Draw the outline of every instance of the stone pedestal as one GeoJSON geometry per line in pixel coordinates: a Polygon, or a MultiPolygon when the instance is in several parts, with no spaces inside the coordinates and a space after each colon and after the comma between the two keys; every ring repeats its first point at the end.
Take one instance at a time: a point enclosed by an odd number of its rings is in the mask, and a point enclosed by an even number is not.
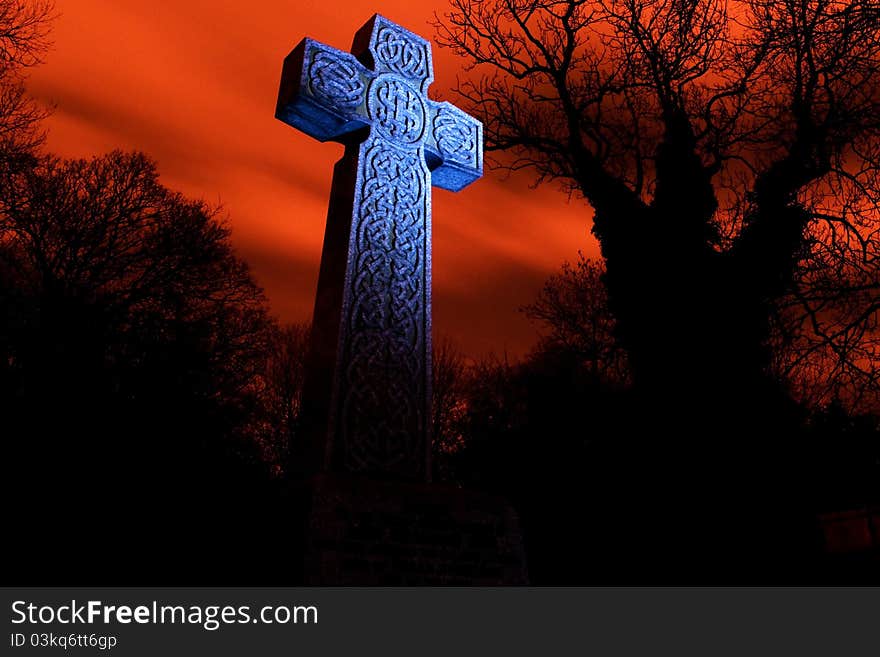
{"type": "Polygon", "coordinates": [[[497,497],[444,485],[393,482],[352,475],[322,474],[313,478],[308,487],[304,576],[305,585],[525,585],[527,580],[523,543],[517,516],[511,507],[497,497]]]}

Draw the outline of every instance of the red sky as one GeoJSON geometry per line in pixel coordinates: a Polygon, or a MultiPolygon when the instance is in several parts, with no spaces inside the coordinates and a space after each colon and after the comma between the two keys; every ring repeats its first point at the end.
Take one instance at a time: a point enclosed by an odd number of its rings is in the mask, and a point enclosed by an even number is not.
{"type": "MultiPolygon", "coordinates": [[[[319,143],[274,119],[273,115],[282,60],[304,35],[347,50],[355,32],[375,11],[430,39],[434,32],[427,22],[446,5],[396,1],[206,0],[79,0],[61,3],[46,64],[31,73],[31,93],[57,106],[49,122],[48,148],[64,156],[88,156],[116,148],[144,150],[158,161],[164,183],[191,196],[222,203],[232,226],[234,243],[268,293],[274,313],[285,321],[308,320],[311,315],[333,163],[342,155],[341,145],[319,143]]],[[[530,190],[528,177],[507,178],[488,169],[484,178],[457,194],[434,188],[434,334],[448,334],[471,356],[493,352],[520,356],[535,341],[536,329],[517,309],[534,298],[547,276],[581,250],[592,256],[598,247],[589,233],[589,209],[550,186],[530,190]]],[[[465,75],[461,59],[434,47],[435,91],[448,100],[456,75],[465,75]]]]}

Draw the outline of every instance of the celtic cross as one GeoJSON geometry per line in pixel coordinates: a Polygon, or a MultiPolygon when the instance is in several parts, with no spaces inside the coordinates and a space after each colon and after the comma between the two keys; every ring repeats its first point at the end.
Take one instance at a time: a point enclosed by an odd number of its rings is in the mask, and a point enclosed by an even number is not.
{"type": "Polygon", "coordinates": [[[275,117],[319,140],[343,142],[346,151],[334,171],[313,322],[313,332],[303,403],[307,449],[297,455],[313,467],[426,481],[430,477],[431,366],[431,185],[457,192],[482,175],[482,124],[449,103],[431,101],[426,94],[433,77],[430,43],[377,14],[355,34],[351,55],[306,38],[285,59],[275,117]]]}

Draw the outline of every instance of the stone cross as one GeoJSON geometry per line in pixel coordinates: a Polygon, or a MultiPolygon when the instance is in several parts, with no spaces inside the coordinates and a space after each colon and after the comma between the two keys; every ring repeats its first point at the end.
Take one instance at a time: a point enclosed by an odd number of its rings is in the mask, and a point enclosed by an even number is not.
{"type": "MultiPolygon", "coordinates": [[[[430,43],[377,14],[356,33],[350,54],[305,38],[285,59],[275,117],[319,140],[340,142],[347,147],[334,172],[314,315],[311,353],[308,360],[303,405],[305,450],[295,456],[312,468],[420,480],[430,479],[431,368],[431,184],[456,192],[482,176],[482,124],[449,103],[431,101],[426,94],[433,77],[430,43]]],[[[302,462],[292,464],[295,470],[302,470],[302,462]]]]}

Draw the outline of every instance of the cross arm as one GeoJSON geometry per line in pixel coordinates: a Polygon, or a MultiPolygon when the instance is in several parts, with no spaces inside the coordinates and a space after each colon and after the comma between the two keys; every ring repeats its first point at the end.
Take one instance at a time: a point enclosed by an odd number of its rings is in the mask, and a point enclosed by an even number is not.
{"type": "Polygon", "coordinates": [[[429,101],[430,128],[425,140],[425,151],[427,163],[432,172],[432,185],[452,191],[458,191],[483,176],[483,127],[481,122],[450,103],[429,101]]]}
{"type": "Polygon", "coordinates": [[[306,37],[285,59],[275,117],[321,141],[337,140],[342,141],[344,136],[369,125],[364,110],[367,85],[373,74],[352,55],[326,46],[306,37]]]}

